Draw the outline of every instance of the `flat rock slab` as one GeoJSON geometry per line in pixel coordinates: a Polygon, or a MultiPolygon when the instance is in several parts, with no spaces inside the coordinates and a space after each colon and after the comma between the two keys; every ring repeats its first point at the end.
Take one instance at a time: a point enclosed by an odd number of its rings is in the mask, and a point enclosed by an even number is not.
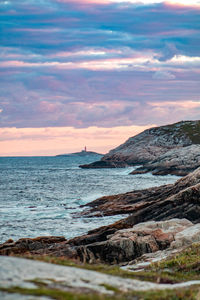
{"type": "MultiPolygon", "coordinates": [[[[114,292],[106,289],[103,285],[108,284],[122,291],[145,291],[153,289],[169,289],[180,288],[193,285],[200,285],[200,281],[192,281],[184,283],[171,285],[172,284],[159,284],[148,282],[144,282],[136,280],[127,279],[115,276],[112,276],[92,271],[70,267],[55,265],[42,262],[12,257],[6,257],[2,256],[0,259],[0,287],[14,287],[14,286],[30,288],[37,287],[29,281],[37,279],[46,283],[51,287],[55,287],[61,290],[68,290],[80,291],[81,290],[93,291],[101,293],[111,294],[114,292]]],[[[6,294],[2,293],[5,297],[6,300],[6,294]]]]}

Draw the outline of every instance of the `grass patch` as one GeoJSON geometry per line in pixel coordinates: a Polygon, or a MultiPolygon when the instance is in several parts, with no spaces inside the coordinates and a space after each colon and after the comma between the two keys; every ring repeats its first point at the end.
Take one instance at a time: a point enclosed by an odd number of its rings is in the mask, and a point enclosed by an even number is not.
{"type": "Polygon", "coordinates": [[[192,125],[191,123],[187,123],[182,126],[181,128],[184,133],[189,137],[194,144],[200,144],[200,123],[198,120],[198,122],[192,125]]]}
{"type": "Polygon", "coordinates": [[[173,257],[153,264],[146,270],[151,270],[151,272],[155,272],[159,274],[161,274],[161,276],[167,276],[173,280],[179,281],[196,280],[200,280],[200,245],[199,243],[191,246],[179,253],[173,257]]]}
{"type": "Polygon", "coordinates": [[[118,292],[112,296],[113,295],[106,295],[94,293],[85,295],[83,294],[65,291],[63,291],[56,289],[50,289],[46,287],[40,287],[35,289],[31,289],[18,287],[12,287],[10,288],[0,288],[0,292],[1,291],[8,293],[15,293],[23,295],[41,296],[45,296],[52,299],[61,300],[134,300],[175,300],[198,300],[198,296],[200,291],[198,288],[195,288],[176,290],[152,291],[148,292],[136,292],[126,293],[118,292]]]}
{"type": "Polygon", "coordinates": [[[168,132],[169,134],[173,133],[175,135],[173,136],[179,138],[183,135],[186,135],[191,140],[193,144],[200,144],[200,121],[193,122],[189,121],[190,122],[181,122],[173,124],[166,126],[161,127],[162,130],[164,130],[164,132],[168,132]],[[175,132],[174,129],[178,127],[176,126],[179,125],[179,127],[175,132]]]}
{"type": "Polygon", "coordinates": [[[115,287],[108,284],[101,284],[101,286],[103,286],[106,290],[115,292],[116,293],[120,292],[119,289],[118,289],[115,287]]]}

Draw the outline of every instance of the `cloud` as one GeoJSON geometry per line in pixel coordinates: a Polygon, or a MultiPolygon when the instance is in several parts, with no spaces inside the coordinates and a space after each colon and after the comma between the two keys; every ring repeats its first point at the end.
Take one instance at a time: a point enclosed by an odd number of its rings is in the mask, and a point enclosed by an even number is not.
{"type": "Polygon", "coordinates": [[[152,78],[160,80],[163,80],[167,79],[165,80],[175,79],[176,77],[176,76],[169,72],[165,71],[158,71],[153,74],[152,78]]]}
{"type": "Polygon", "coordinates": [[[199,55],[200,35],[199,21],[200,13],[196,1],[141,1],[50,1],[17,0],[13,1],[1,2],[1,18],[2,28],[0,54],[1,77],[0,98],[1,106],[0,123],[1,127],[36,128],[72,126],[76,128],[85,128],[93,126],[110,128],[121,125],[125,126],[167,123],[186,118],[199,118],[193,106],[199,98],[199,75],[200,59],[199,55]],[[181,104],[184,99],[188,99],[188,106],[186,110],[181,104]],[[165,106],[160,105],[165,102],[165,106]]]}

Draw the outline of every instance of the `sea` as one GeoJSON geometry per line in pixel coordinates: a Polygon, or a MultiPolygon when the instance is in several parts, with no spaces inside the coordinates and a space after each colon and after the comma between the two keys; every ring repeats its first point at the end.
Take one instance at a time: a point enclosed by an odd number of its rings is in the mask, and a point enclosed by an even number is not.
{"type": "Polygon", "coordinates": [[[127,215],[121,215],[110,217],[105,216],[89,218],[79,216],[79,214],[84,208],[79,207],[102,196],[128,192],[134,190],[147,188],[175,182],[178,177],[169,175],[165,176],[153,176],[152,174],[128,175],[135,167],[108,169],[80,169],[79,165],[99,160],[99,156],[86,156],[82,157],[78,156],[68,155],[69,156],[45,157],[0,157],[0,244],[11,238],[15,240],[27,237],[33,238],[39,236],[64,236],[68,239],[85,233],[89,230],[105,225],[110,224],[126,216],[127,215]]]}

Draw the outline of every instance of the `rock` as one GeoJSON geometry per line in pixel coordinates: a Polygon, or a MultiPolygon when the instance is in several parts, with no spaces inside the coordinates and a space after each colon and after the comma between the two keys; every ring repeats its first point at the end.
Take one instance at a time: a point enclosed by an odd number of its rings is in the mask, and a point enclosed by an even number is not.
{"type": "Polygon", "coordinates": [[[91,164],[84,165],[84,168],[110,168],[123,166],[122,162],[126,165],[142,165],[142,168],[137,169],[133,174],[139,174],[151,171],[156,175],[173,174],[182,176],[187,174],[200,166],[200,157],[199,153],[200,147],[200,121],[182,121],[182,122],[160,127],[151,128],[135,136],[128,139],[125,143],[114,149],[100,159],[102,160],[91,164]]]}
{"type": "Polygon", "coordinates": [[[15,242],[11,239],[4,243],[0,245],[0,255],[11,255],[18,254],[33,253],[37,252],[41,253],[49,247],[51,247],[51,248],[56,245],[68,241],[63,237],[45,236],[43,237],[39,237],[31,239],[32,238],[22,238],[15,242]]]}
{"type": "Polygon", "coordinates": [[[186,218],[195,223],[200,222],[200,167],[198,169],[186,176],[180,179],[173,184],[156,187],[143,190],[139,190],[122,194],[110,196],[105,196],[98,199],[85,205],[87,209],[80,214],[83,216],[95,216],[123,214],[131,213],[131,215],[125,220],[132,225],[149,220],[162,220],[174,218],[186,218]]]}
{"type": "Polygon", "coordinates": [[[184,147],[176,149],[173,149],[160,156],[155,160],[152,161],[147,164],[144,164],[144,166],[133,171],[129,174],[135,175],[136,174],[140,174],[150,172],[154,175],[165,175],[170,174],[175,175],[184,176],[193,171],[198,167],[200,166],[200,145],[192,145],[190,146],[184,147]]]}
{"type": "MultiPolygon", "coordinates": [[[[31,289],[36,291],[36,295],[40,295],[42,292],[37,290],[36,278],[40,280],[38,281],[45,286],[46,290],[51,290],[54,297],[61,299],[60,293],[56,295],[56,291],[63,291],[62,295],[63,295],[62,299],[66,299],[71,296],[63,293],[67,291],[72,293],[75,298],[80,298],[87,299],[87,293],[90,300],[90,295],[96,293],[97,299],[105,298],[110,299],[114,297],[121,299],[123,295],[124,299],[138,299],[138,297],[125,293],[132,291],[138,291],[142,292],[152,290],[179,289],[200,284],[200,280],[186,282],[173,284],[161,284],[145,281],[114,276],[84,269],[58,265],[20,258],[12,257],[0,257],[0,288],[7,288],[18,287],[31,289]]],[[[13,298],[12,296],[5,299],[29,299],[30,296],[13,298]]],[[[34,296],[33,295],[30,299],[39,299],[34,296]]]]}
{"type": "MultiPolygon", "coordinates": [[[[77,247],[77,251],[81,261],[89,263],[100,263],[115,264],[124,263],[135,259],[141,256],[146,253],[151,253],[169,248],[171,244],[175,239],[176,234],[183,231],[185,229],[193,227],[193,224],[189,221],[185,219],[172,219],[172,220],[160,222],[150,221],[152,222],[141,223],[130,228],[116,231],[113,235],[108,235],[106,241],[97,242],[84,245],[77,247]]],[[[190,240],[190,245],[192,242],[190,240]]],[[[199,232],[200,234],[200,227],[199,232]]]]}
{"type": "MultiPolygon", "coordinates": [[[[153,221],[150,221],[138,224],[133,226],[133,230],[136,232],[146,231],[150,230],[150,231],[159,229],[163,231],[165,233],[177,233],[184,230],[189,227],[193,226],[193,223],[186,219],[169,219],[171,220],[157,222],[153,221]]],[[[123,230],[120,230],[120,232],[123,232],[123,230]]]]}
{"type": "Polygon", "coordinates": [[[94,162],[90,164],[81,165],[78,167],[83,168],[96,168],[94,169],[103,168],[123,168],[127,166],[128,166],[128,164],[122,161],[119,162],[115,161],[105,161],[101,160],[101,161],[94,162]]]}
{"type": "Polygon", "coordinates": [[[171,245],[172,248],[180,248],[184,246],[187,246],[193,243],[200,242],[200,224],[197,224],[191,227],[187,228],[184,230],[176,234],[175,239],[175,240],[171,245]]]}
{"type": "Polygon", "coordinates": [[[174,219],[160,222],[152,221],[138,224],[130,228],[124,229],[118,229],[113,226],[97,229],[96,232],[89,232],[87,235],[75,238],[68,241],[57,238],[47,238],[48,242],[43,240],[43,238],[29,239],[21,239],[14,243],[4,244],[0,246],[0,255],[45,255],[63,257],[70,259],[77,260],[86,263],[96,263],[117,264],[130,262],[140,257],[145,254],[152,253],[169,249],[176,249],[185,245],[189,245],[196,241],[200,241],[200,227],[185,219],[174,219]],[[40,245],[35,241],[40,241],[40,245]]]}
{"type": "Polygon", "coordinates": [[[155,251],[157,252],[147,253],[143,254],[141,257],[137,258],[132,261],[128,261],[130,262],[121,267],[123,270],[134,271],[142,271],[150,266],[150,264],[164,260],[169,257],[171,257],[175,255],[180,252],[181,252],[182,249],[181,248],[177,249],[168,248],[164,250],[155,251]]]}
{"type": "Polygon", "coordinates": [[[179,247],[199,240],[200,227],[192,223],[200,223],[200,168],[192,173],[180,179],[174,184],[112,196],[101,198],[87,205],[91,206],[91,212],[96,214],[100,211],[108,215],[130,211],[130,216],[113,224],[89,231],[88,234],[68,240],[63,237],[41,237],[33,239],[21,239],[16,242],[9,240],[0,246],[0,255],[48,255],[65,257],[91,263],[96,262],[110,263],[110,264],[126,262],[134,259],[146,253],[150,253],[167,249],[171,247],[179,247]]]}

